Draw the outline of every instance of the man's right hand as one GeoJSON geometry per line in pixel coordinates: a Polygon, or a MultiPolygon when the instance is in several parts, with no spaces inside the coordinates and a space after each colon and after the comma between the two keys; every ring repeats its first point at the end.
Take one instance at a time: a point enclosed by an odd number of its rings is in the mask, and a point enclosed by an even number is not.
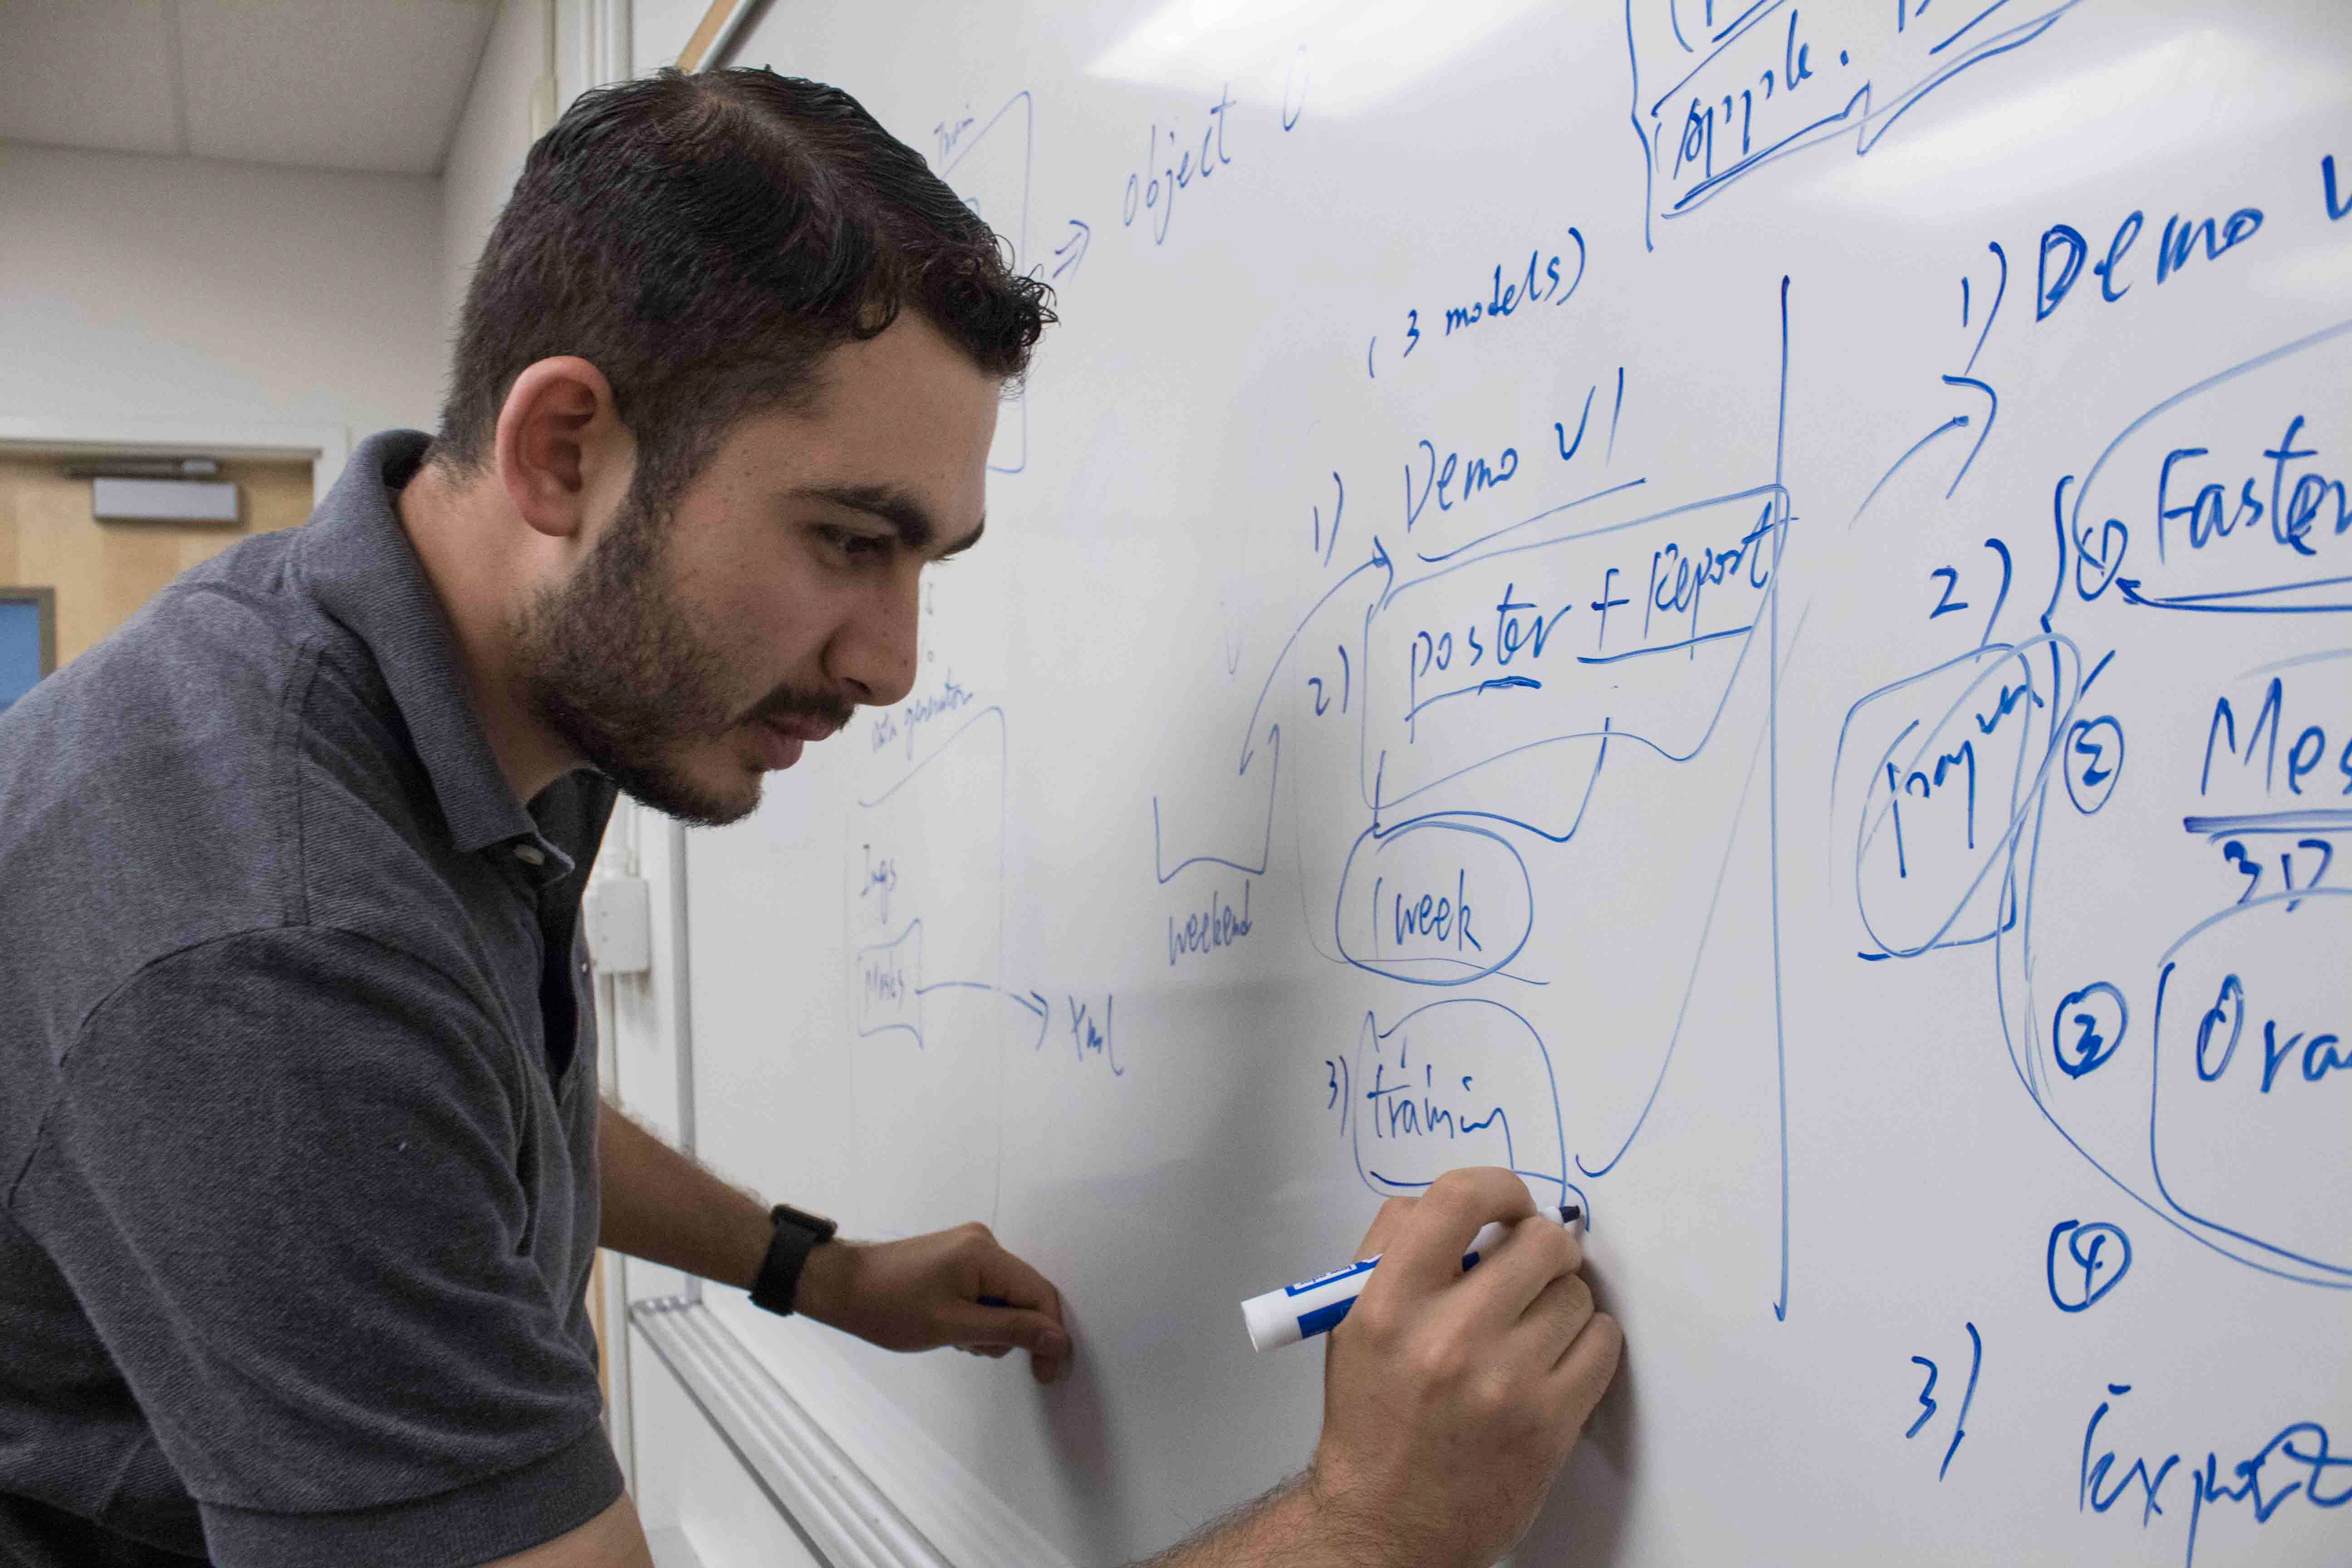
{"type": "Polygon", "coordinates": [[[1493,1564],[1523,1537],[1616,1370],[1622,1342],[1615,1320],[1595,1311],[1575,1231],[1535,1215],[1528,1188],[1510,1171],[1490,1167],[1447,1172],[1419,1198],[1391,1198],[1365,1237],[1357,1256],[1381,1256],[1353,1309],[1328,1339],[1323,1431],[1305,1489],[1322,1525],[1352,1545],[1351,1562],[1426,1568],[1493,1564]],[[1509,1237],[1465,1274],[1460,1261],[1481,1226],[1517,1220],[1509,1237]]]}
{"type": "MultiPolygon", "coordinates": [[[[1309,1472],[1150,1561],[1148,1568],[1487,1568],[1522,1538],[1616,1370],[1622,1342],[1613,1319],[1594,1311],[1575,1234],[1535,1215],[1527,1188],[1509,1171],[1481,1167],[1445,1173],[1419,1199],[1392,1199],[1381,1209],[1358,1253],[1382,1257],[1350,1313],[1328,1339],[1324,1427],[1309,1472]],[[1460,1258],[1485,1223],[1522,1220],[1474,1271],[1463,1272],[1460,1258]]],[[[593,1522],[505,1563],[516,1568],[651,1568],[643,1536],[625,1497],[593,1522]]]]}

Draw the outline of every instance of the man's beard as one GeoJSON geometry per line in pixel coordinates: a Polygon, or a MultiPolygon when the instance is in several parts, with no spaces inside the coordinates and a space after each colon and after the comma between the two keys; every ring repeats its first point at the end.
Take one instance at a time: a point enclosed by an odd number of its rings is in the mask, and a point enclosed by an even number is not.
{"type": "Polygon", "coordinates": [[[629,796],[667,815],[701,826],[724,826],[751,814],[761,798],[759,777],[751,774],[740,793],[717,794],[696,781],[676,758],[688,744],[719,739],[755,719],[815,716],[839,729],[852,717],[852,703],[837,694],[780,686],[746,710],[730,706],[726,661],[695,630],[678,604],[665,569],[668,523],[632,497],[570,579],[538,593],[512,625],[524,696],[532,713],[629,796]]]}

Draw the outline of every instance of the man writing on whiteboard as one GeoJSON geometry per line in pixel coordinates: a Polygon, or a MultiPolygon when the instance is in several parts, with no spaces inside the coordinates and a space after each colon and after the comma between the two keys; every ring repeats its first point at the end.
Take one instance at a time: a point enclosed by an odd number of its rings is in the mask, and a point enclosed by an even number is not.
{"type": "MultiPolygon", "coordinates": [[[[912,684],[919,573],[978,541],[997,402],[1050,320],[1039,285],[1010,275],[986,226],[845,94],[749,70],[654,79],[587,95],[536,148],[472,279],[440,434],[373,437],[306,529],[253,539],[189,575],[0,721],[0,1557],[41,1568],[89,1565],[646,1564],[648,1552],[605,1439],[583,1289],[598,1243],[726,1283],[891,1349],[1024,1350],[1044,1383],[1075,1354],[1054,1287],[979,1226],[867,1246],[731,1189],[600,1100],[577,926],[579,890],[617,792],[700,824],[746,816],[770,772],[912,684]]],[[[1328,1350],[1323,1436],[1302,1475],[1153,1561],[1163,1566],[1491,1563],[1523,1533],[1616,1366],[1616,1326],[1594,1311],[1572,1233],[1530,1219],[1470,1275],[1457,1258],[1480,1226],[1532,1213],[1516,1177],[1462,1172],[1383,1210],[1363,1246],[1385,1258],[1328,1350]]]]}

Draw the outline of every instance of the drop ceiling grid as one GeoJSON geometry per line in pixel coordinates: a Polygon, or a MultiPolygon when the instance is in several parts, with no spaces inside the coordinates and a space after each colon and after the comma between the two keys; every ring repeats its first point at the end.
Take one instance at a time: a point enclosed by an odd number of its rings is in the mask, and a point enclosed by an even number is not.
{"type": "Polygon", "coordinates": [[[11,0],[0,8],[0,140],[324,168],[411,174],[436,174],[498,8],[495,0],[11,0]]]}

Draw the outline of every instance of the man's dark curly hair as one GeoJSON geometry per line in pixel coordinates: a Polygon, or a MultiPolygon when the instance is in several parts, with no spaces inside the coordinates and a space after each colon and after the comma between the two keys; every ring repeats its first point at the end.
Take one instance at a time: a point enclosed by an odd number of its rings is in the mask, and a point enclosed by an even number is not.
{"type": "Polygon", "coordinates": [[[1012,272],[1003,243],[915,153],[841,89],[756,68],[688,74],[667,68],[655,76],[583,93],[534,148],[477,265],[465,300],[434,459],[457,473],[478,472],[488,456],[500,407],[520,372],[541,358],[577,354],[603,372],[638,447],[634,499],[665,515],[740,419],[774,406],[810,407],[818,363],[833,347],[877,335],[911,304],[986,374],[1017,379],[1052,314],[1045,284],[1012,272]]]}

